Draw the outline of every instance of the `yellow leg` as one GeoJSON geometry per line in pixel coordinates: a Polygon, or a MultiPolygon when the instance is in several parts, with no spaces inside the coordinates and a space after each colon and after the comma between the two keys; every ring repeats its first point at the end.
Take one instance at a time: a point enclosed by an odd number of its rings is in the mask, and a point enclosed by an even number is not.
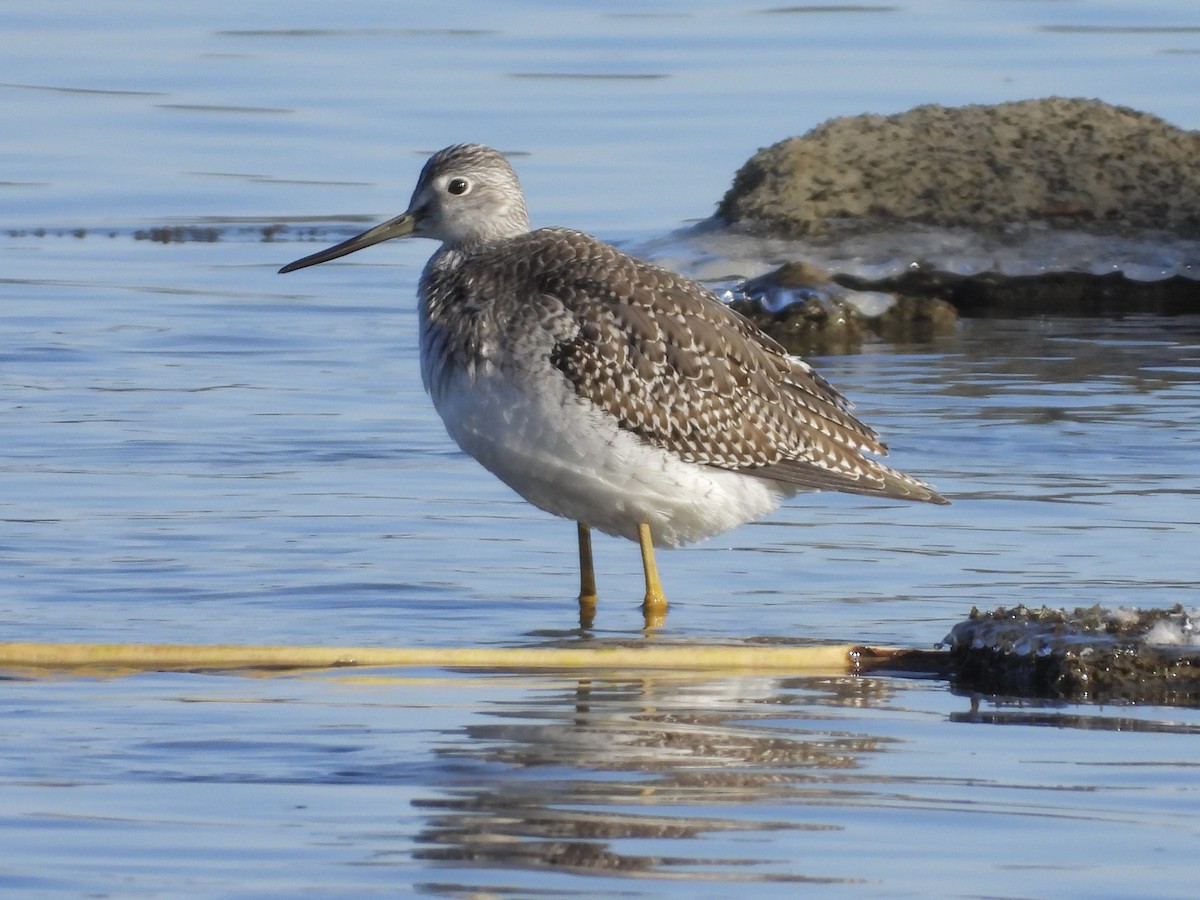
{"type": "Polygon", "coordinates": [[[642,608],[647,628],[656,627],[664,623],[667,605],[667,601],[661,586],[654,555],[650,526],[644,522],[638,525],[638,534],[646,585],[646,592],[642,608]]]}
{"type": "Polygon", "coordinates": [[[592,628],[598,599],[593,561],[590,528],[583,523],[577,523],[580,573],[580,584],[579,605],[580,627],[584,629],[592,628]]]}

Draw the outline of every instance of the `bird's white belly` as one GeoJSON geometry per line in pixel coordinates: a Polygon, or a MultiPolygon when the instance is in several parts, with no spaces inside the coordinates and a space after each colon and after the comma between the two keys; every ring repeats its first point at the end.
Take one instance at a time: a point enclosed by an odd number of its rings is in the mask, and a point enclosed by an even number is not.
{"type": "Polygon", "coordinates": [[[787,495],[776,483],[746,475],[685,462],[620,428],[612,418],[576,396],[564,379],[551,370],[531,384],[517,385],[495,369],[470,382],[464,372],[449,373],[433,393],[433,401],[449,433],[459,446],[532,504],[551,513],[579,521],[607,533],[636,540],[638,523],[648,523],[656,545],[670,547],[707,538],[770,512],[787,495]]]}

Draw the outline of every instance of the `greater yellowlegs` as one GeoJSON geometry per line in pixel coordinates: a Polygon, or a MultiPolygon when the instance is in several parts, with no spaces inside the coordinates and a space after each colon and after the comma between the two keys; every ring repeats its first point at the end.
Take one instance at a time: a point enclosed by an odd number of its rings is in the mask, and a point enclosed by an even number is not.
{"type": "Polygon", "coordinates": [[[928,486],[863,454],[887,454],[876,433],[849,414],[850,404],[805,362],[786,351],[693,280],[639,260],[584,233],[563,228],[531,229],[518,176],[499,151],[466,143],[440,150],[425,163],[406,212],[341,243],[288,264],[281,273],[329,261],[392,238],[423,236],[443,242],[426,265],[419,284],[420,350],[423,381],[452,439],[531,504],[577,522],[580,565],[580,618],[584,628],[591,624],[597,598],[589,529],[639,541],[645,579],[644,613],[648,626],[662,621],[666,606],[652,547],[672,547],[709,537],[761,516],[798,491],[830,490],[937,503],[947,502],[928,486]]]}

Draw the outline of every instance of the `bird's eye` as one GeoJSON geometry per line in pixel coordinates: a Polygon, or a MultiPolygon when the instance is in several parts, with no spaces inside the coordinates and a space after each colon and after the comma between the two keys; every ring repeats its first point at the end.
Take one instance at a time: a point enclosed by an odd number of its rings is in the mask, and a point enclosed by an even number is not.
{"type": "Polygon", "coordinates": [[[450,180],[447,184],[447,192],[453,195],[461,195],[466,193],[470,188],[470,183],[466,178],[457,177],[450,180]]]}

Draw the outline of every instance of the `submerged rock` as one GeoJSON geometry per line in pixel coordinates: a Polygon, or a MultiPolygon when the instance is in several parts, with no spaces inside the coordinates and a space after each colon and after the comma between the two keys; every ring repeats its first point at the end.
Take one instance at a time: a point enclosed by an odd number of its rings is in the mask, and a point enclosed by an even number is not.
{"type": "Polygon", "coordinates": [[[760,151],[740,169],[717,211],[718,218],[780,237],[803,237],[851,228],[879,228],[904,223],[996,229],[1033,221],[1084,229],[1160,229],[1183,235],[1200,235],[1200,133],[1181,130],[1154,116],[1095,100],[1053,98],[951,108],[928,104],[893,116],[863,115],[834,119],[799,137],[792,137],[760,151]]]}
{"type": "Polygon", "coordinates": [[[1107,609],[1096,606],[1072,611],[1019,607],[983,613],[973,609],[969,619],[955,626],[943,643],[949,646],[953,682],[959,687],[993,694],[1107,702],[1143,702],[1200,706],[1200,635],[1187,611],[1180,606],[1167,610],[1107,609]]]}
{"type": "Polygon", "coordinates": [[[894,292],[929,302],[941,302],[965,316],[979,315],[1032,316],[1050,314],[1098,317],[1132,314],[1185,315],[1200,312],[1200,281],[1178,275],[1153,281],[1135,280],[1120,272],[1101,274],[1068,271],[1019,276],[993,272],[964,275],[914,268],[902,275],[878,279],[839,276],[837,281],[853,289],[894,292]]]}
{"type": "Polygon", "coordinates": [[[900,344],[923,341],[953,332],[958,321],[954,306],[939,298],[902,295],[869,289],[855,290],[838,283],[817,267],[803,263],[792,263],[744,283],[741,296],[731,300],[730,306],[748,318],[774,338],[790,352],[805,355],[854,352],[868,336],[900,344]]]}

